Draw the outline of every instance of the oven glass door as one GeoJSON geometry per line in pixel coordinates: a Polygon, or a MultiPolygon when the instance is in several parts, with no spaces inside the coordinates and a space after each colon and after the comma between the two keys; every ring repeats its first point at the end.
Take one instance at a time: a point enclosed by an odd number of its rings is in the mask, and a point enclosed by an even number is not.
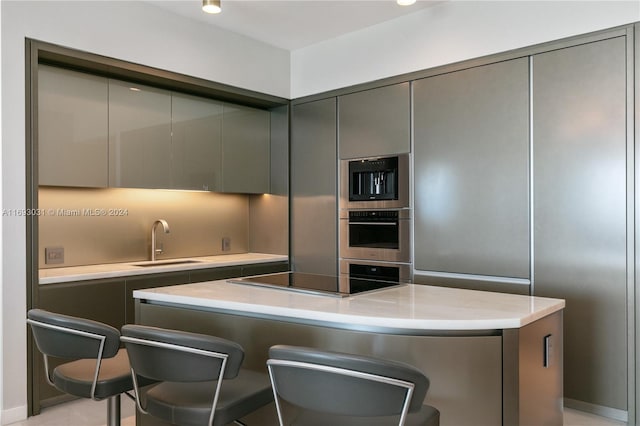
{"type": "Polygon", "coordinates": [[[410,222],[407,211],[397,210],[366,211],[357,210],[341,213],[340,222],[340,254],[341,258],[358,259],[366,259],[396,262],[410,262],[410,222]]]}
{"type": "Polygon", "coordinates": [[[364,279],[395,282],[400,282],[400,266],[386,266],[362,264],[349,264],[349,278],[364,279]]]}
{"type": "Polygon", "coordinates": [[[364,260],[340,259],[340,284],[341,291],[349,291],[353,285],[360,285],[363,281],[368,283],[373,282],[381,282],[410,283],[412,280],[411,265],[406,263],[380,262],[364,260]]]}
{"type": "Polygon", "coordinates": [[[354,248],[368,248],[395,249],[399,249],[399,225],[397,219],[393,221],[383,222],[354,222],[350,220],[349,225],[349,247],[354,248]]]}

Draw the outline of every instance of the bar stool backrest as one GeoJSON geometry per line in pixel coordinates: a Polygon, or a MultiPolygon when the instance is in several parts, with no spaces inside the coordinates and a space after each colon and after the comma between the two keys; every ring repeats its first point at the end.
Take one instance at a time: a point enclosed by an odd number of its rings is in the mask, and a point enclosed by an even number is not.
{"type": "Polygon", "coordinates": [[[120,344],[120,334],[117,329],[108,325],[94,321],[50,312],[39,309],[32,309],[27,314],[27,321],[31,326],[35,341],[38,348],[45,356],[64,358],[85,359],[110,358],[117,354],[120,344]],[[99,352],[102,344],[102,353],[99,352]]]}
{"type": "Polygon", "coordinates": [[[236,378],[244,358],[244,352],[242,346],[234,342],[212,336],[139,325],[125,325],[122,329],[122,340],[125,344],[128,352],[130,363],[136,374],[153,380],[175,382],[199,382],[217,380],[223,368],[223,379],[236,378]]]}
{"type": "Polygon", "coordinates": [[[279,397],[296,406],[309,410],[339,415],[356,416],[382,416],[401,415],[401,425],[408,411],[420,411],[429,386],[429,380],[420,370],[407,364],[370,357],[317,350],[312,348],[278,345],[270,349],[267,363],[273,386],[279,416],[282,423],[281,411],[277,401],[279,397]]]}

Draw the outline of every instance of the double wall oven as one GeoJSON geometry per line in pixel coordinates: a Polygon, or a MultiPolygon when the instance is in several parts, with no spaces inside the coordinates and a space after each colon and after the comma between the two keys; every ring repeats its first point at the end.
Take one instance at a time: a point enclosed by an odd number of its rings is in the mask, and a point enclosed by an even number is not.
{"type": "Polygon", "coordinates": [[[395,156],[341,160],[340,217],[340,260],[339,264],[341,277],[402,282],[411,282],[411,212],[409,202],[409,158],[407,153],[395,156]]]}

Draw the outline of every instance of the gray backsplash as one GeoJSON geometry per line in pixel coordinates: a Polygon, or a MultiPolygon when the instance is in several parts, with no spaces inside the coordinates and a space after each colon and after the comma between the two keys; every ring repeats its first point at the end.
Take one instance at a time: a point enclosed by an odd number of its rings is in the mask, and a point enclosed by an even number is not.
{"type": "Polygon", "coordinates": [[[249,195],[249,243],[250,251],[255,252],[288,255],[289,239],[288,214],[288,197],[284,196],[267,194],[249,195]]]}
{"type": "MultiPolygon", "coordinates": [[[[39,268],[74,266],[148,260],[151,226],[156,219],[166,219],[172,232],[163,234],[161,228],[157,230],[158,242],[164,250],[159,259],[242,253],[261,250],[250,250],[249,241],[250,197],[271,197],[182,191],[135,189],[92,189],[49,187],[41,187],[39,191],[39,207],[43,213],[39,218],[39,268]],[[46,247],[64,247],[64,264],[45,265],[44,256],[46,247]],[[222,251],[222,237],[231,238],[230,251],[222,251]]],[[[286,230],[286,197],[274,197],[268,200],[264,198],[257,200],[254,216],[259,227],[273,229],[278,235],[255,242],[256,247],[286,254],[288,237],[282,235],[282,229],[286,230]]]]}

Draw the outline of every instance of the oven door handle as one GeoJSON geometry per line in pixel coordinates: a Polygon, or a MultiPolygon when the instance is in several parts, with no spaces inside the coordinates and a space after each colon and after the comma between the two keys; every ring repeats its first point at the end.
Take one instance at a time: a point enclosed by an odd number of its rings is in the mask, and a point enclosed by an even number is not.
{"type": "Polygon", "coordinates": [[[397,222],[351,222],[350,220],[349,225],[363,225],[370,226],[368,225],[381,226],[397,226],[397,222]]]}

